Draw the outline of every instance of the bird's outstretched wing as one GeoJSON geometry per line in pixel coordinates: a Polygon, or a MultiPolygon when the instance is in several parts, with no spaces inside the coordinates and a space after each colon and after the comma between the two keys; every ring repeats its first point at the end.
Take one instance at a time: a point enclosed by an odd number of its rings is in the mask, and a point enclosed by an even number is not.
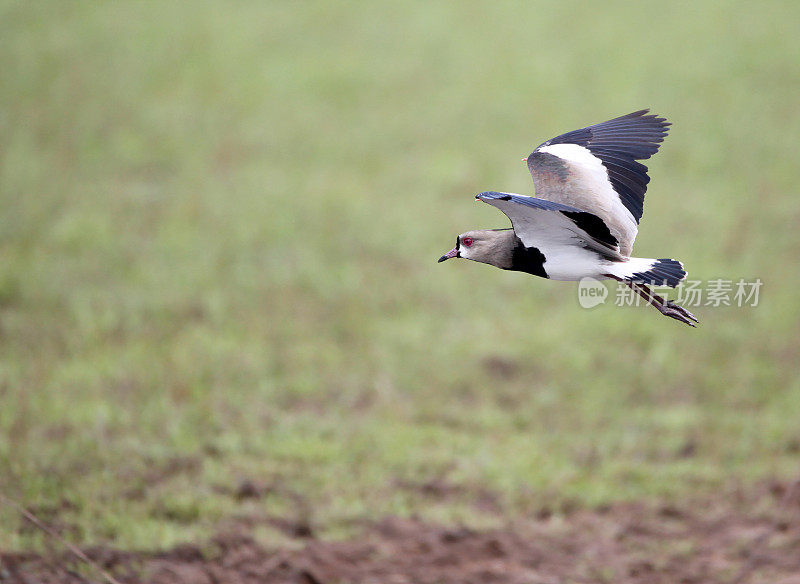
{"type": "Polygon", "coordinates": [[[501,210],[511,221],[515,234],[527,248],[535,247],[549,257],[550,250],[562,250],[574,248],[585,248],[593,250],[601,256],[614,260],[621,260],[618,242],[604,221],[597,215],[565,204],[522,195],[490,191],[477,194],[476,198],[494,206],[501,210]]]}
{"type": "Polygon", "coordinates": [[[664,118],[651,114],[645,109],[598,124],[563,134],[541,144],[527,157],[527,165],[533,178],[536,197],[571,206],[595,214],[604,221],[617,241],[623,255],[630,255],[643,211],[644,197],[649,179],[646,166],[636,161],[646,159],[655,154],[668,131],[669,122],[664,118]]]}

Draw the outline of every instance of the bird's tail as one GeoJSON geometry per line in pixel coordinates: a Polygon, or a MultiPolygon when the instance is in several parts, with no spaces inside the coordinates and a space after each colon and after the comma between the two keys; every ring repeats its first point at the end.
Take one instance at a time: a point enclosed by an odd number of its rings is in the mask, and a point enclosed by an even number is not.
{"type": "Polygon", "coordinates": [[[614,262],[608,271],[611,275],[623,280],[651,285],[675,287],[686,278],[687,274],[680,261],[673,259],[630,258],[627,262],[614,262]]]}

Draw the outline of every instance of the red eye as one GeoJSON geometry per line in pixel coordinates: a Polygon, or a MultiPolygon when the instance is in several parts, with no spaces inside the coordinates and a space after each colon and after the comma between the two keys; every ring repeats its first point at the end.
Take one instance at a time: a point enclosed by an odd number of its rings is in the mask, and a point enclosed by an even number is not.
{"type": "Polygon", "coordinates": [[[473,239],[469,237],[466,237],[462,239],[462,244],[467,247],[470,247],[473,243],[473,239]]]}

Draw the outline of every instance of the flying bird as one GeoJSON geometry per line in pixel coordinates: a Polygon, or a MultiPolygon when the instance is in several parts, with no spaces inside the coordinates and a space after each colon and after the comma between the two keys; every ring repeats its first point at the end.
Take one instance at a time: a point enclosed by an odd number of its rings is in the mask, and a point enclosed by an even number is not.
{"type": "Polygon", "coordinates": [[[438,259],[463,258],[554,280],[575,281],[585,278],[612,279],[624,283],[663,314],[694,327],[699,320],[688,310],[656,294],[650,289],[650,285],[676,287],[686,276],[682,263],[674,259],[655,259],[630,257],[643,211],[644,196],[650,179],[645,165],[636,161],[648,159],[657,152],[667,133],[670,123],[645,109],[564,134],[542,143],[524,160],[533,178],[535,197],[494,191],[481,192],[476,198],[501,210],[511,220],[512,228],[468,231],[457,237],[456,246],[438,259]]]}

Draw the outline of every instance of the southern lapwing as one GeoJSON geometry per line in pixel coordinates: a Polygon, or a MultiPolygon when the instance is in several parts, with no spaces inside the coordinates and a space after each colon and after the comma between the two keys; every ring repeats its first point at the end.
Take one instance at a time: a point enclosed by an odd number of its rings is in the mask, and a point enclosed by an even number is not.
{"type": "Polygon", "coordinates": [[[627,285],[663,314],[692,326],[699,321],[689,311],[653,293],[648,285],[676,286],[687,276],[680,261],[673,259],[652,259],[631,257],[648,182],[647,167],[639,162],[655,154],[668,131],[669,124],[665,119],[642,110],[562,135],[540,144],[525,160],[533,179],[536,197],[491,191],[478,194],[475,198],[498,208],[511,220],[512,228],[469,231],[458,236],[456,246],[439,259],[462,258],[556,280],[574,281],[589,277],[597,279],[614,279],[627,285]]]}

